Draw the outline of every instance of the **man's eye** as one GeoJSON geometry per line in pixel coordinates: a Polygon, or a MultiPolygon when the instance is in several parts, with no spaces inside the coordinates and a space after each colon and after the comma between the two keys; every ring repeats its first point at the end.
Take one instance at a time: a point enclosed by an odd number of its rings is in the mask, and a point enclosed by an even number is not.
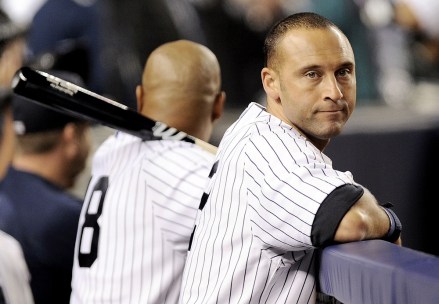
{"type": "Polygon", "coordinates": [[[307,72],[305,75],[306,77],[311,78],[316,78],[318,76],[316,72],[309,71],[311,72],[307,72]]]}
{"type": "Polygon", "coordinates": [[[339,70],[338,73],[339,76],[346,76],[350,74],[350,70],[348,69],[341,69],[343,70],[339,70]]]}

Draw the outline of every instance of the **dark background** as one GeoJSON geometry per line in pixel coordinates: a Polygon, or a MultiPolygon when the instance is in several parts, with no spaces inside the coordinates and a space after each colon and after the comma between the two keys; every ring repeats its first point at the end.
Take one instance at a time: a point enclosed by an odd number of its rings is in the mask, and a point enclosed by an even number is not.
{"type": "Polygon", "coordinates": [[[370,190],[380,202],[391,202],[403,225],[402,241],[404,246],[439,256],[439,242],[437,236],[439,232],[439,221],[437,217],[439,181],[439,117],[419,115],[408,113],[401,115],[402,119],[398,118],[395,112],[377,108],[373,119],[364,117],[361,109],[352,117],[351,126],[347,127],[346,132],[332,140],[325,152],[333,161],[333,167],[343,171],[351,171],[356,181],[370,190]]]}

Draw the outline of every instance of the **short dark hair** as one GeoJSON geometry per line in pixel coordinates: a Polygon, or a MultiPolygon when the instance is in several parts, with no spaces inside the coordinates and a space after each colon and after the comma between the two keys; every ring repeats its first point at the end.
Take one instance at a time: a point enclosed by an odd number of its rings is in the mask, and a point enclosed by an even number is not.
{"type": "Polygon", "coordinates": [[[304,12],[300,13],[293,14],[281,20],[274,24],[267,34],[264,43],[263,47],[264,59],[264,65],[267,67],[271,62],[274,57],[276,50],[277,45],[281,39],[289,30],[294,29],[304,28],[309,29],[317,29],[328,28],[332,27],[337,29],[341,31],[333,22],[326,18],[318,14],[310,12],[304,12]]]}

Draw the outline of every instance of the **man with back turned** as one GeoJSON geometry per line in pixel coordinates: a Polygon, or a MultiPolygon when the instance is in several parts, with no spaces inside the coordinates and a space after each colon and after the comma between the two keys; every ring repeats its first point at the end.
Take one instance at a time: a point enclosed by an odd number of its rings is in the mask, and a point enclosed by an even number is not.
{"type": "MultiPolygon", "coordinates": [[[[106,140],[98,149],[93,159],[92,176],[86,195],[80,220],[76,243],[72,287],[71,303],[177,303],[186,253],[198,206],[214,156],[193,143],[167,139],[143,141],[136,137],[118,131],[106,140]]],[[[214,122],[221,116],[225,97],[221,89],[220,67],[215,55],[205,46],[185,40],[178,40],[161,45],[150,54],[145,65],[142,81],[136,91],[138,110],[141,114],[208,142],[211,135],[214,122]]]]}

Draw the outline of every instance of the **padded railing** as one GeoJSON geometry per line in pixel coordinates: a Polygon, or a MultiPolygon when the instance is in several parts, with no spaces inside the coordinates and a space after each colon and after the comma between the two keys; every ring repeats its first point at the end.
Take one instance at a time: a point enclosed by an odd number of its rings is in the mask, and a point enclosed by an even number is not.
{"type": "MultiPolygon", "coordinates": [[[[439,304],[439,257],[396,245],[382,240],[370,240],[330,246],[321,251],[319,261],[319,277],[320,291],[325,294],[331,296],[344,304],[439,304]]],[[[430,240],[434,242],[439,240],[430,240]]]]}

